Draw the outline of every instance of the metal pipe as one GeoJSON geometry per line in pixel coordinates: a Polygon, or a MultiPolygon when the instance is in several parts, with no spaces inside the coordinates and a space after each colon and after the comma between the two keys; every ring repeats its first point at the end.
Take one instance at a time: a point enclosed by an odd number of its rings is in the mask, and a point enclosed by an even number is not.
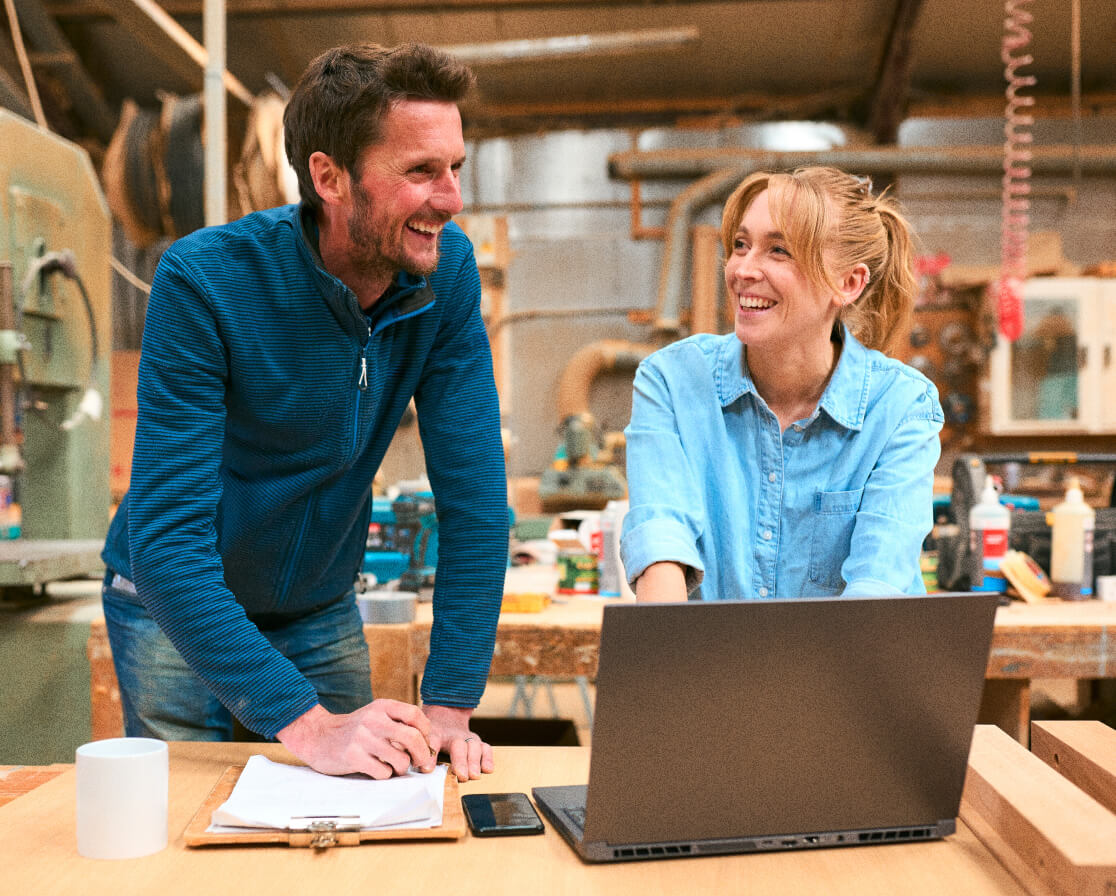
{"type": "MultiPolygon", "coordinates": [[[[670,206],[654,328],[661,336],[679,332],[689,233],[693,217],[707,205],[720,199],[748,174],[758,170],[784,170],[807,165],[829,165],[859,173],[932,173],[1000,175],[1003,167],[1003,148],[999,147],[882,147],[813,151],[780,152],[738,148],[684,149],[621,152],[610,155],[608,163],[610,177],[631,181],[657,179],[700,179],[683,190],[670,206]]],[[[1033,148],[1032,168],[1035,174],[1116,174],[1116,147],[1104,146],[1078,147],[1062,145],[1033,148]]]]}
{"type": "Polygon", "coordinates": [[[206,51],[204,74],[204,159],[205,225],[210,226],[224,224],[227,220],[227,181],[226,158],[227,134],[225,85],[226,39],[225,0],[205,0],[203,15],[203,27],[206,51]]]}
{"type": "MultiPolygon", "coordinates": [[[[691,179],[734,166],[749,171],[787,169],[808,165],[830,165],[859,173],[885,172],[898,173],[998,174],[1002,172],[1003,151],[1001,146],[974,146],[970,147],[881,147],[800,151],[772,151],[738,148],[671,149],[650,151],[623,151],[608,156],[609,177],[620,180],[691,179]]],[[[1033,147],[1033,170],[1036,175],[1072,173],[1077,159],[1084,174],[1116,174],[1116,147],[1102,145],[1076,148],[1070,144],[1033,147]]]]}
{"type": "Polygon", "coordinates": [[[745,167],[731,167],[708,174],[686,187],[675,200],[668,215],[664,248],[664,262],[660,271],[658,298],[654,328],[657,333],[678,333],[681,329],[681,299],[686,283],[685,259],[689,242],[692,219],[700,210],[728,195],[747,173],[745,167]]]}
{"type": "Polygon", "coordinates": [[[558,418],[560,422],[569,418],[589,411],[590,387],[595,378],[602,372],[623,369],[635,370],[641,361],[653,352],[658,346],[613,339],[603,339],[585,346],[572,356],[562,372],[557,390],[558,418]]]}

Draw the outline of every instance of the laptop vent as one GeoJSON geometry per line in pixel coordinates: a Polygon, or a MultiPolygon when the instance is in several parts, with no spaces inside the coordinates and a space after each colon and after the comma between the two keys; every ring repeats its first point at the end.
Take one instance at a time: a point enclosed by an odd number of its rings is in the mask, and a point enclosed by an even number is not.
{"type": "Polygon", "coordinates": [[[688,855],[692,853],[692,847],[688,844],[680,844],[676,845],[650,846],[645,847],[613,848],[613,858],[618,859],[628,858],[632,859],[688,855]]]}
{"type": "Polygon", "coordinates": [[[897,829],[882,831],[863,832],[858,835],[859,843],[930,839],[934,837],[934,829],[922,827],[923,828],[897,829]]]}

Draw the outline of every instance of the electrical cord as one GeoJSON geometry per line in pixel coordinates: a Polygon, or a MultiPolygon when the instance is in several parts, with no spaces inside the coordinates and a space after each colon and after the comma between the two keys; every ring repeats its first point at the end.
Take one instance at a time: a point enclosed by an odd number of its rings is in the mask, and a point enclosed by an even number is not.
{"type": "MultiPolygon", "coordinates": [[[[27,296],[36,278],[60,272],[75,283],[81,296],[89,324],[91,343],[91,356],[88,386],[74,413],[59,425],[64,430],[71,430],[88,419],[99,420],[103,411],[104,399],[94,382],[94,374],[100,353],[95,314],[87,289],[77,267],[76,256],[70,248],[47,253],[30,263],[22,284],[21,296],[27,296]]],[[[22,330],[23,303],[22,298],[16,307],[17,329],[22,330]]],[[[21,377],[25,382],[21,354],[19,360],[21,377]]]]}

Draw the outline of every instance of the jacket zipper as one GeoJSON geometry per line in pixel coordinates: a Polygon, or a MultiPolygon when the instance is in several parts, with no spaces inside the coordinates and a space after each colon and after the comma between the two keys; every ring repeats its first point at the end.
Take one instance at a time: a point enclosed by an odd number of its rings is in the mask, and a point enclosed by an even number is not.
{"type": "Polygon", "coordinates": [[[358,390],[355,403],[353,436],[351,453],[355,458],[359,439],[361,408],[361,393],[367,390],[368,384],[367,357],[367,351],[371,338],[372,330],[370,325],[366,325],[367,331],[367,336],[360,348],[360,371],[357,383],[358,390]]]}

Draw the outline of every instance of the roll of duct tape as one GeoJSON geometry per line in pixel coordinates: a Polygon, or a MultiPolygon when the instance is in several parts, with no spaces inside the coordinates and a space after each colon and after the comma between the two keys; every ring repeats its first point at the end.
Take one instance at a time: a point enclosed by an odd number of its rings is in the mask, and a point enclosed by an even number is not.
{"type": "Polygon", "coordinates": [[[393,591],[374,591],[357,595],[357,602],[362,620],[369,624],[395,624],[412,622],[415,617],[417,594],[413,592],[393,591]]]}

